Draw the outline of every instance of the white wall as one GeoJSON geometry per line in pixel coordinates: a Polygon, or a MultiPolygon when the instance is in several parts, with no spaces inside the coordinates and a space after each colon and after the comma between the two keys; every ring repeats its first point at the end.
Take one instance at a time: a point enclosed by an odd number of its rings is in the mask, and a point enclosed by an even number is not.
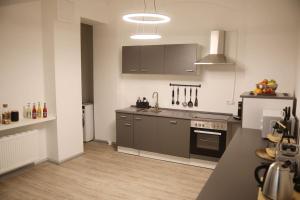
{"type": "MultiPolygon", "coordinates": [[[[8,103],[10,109],[19,110],[22,119],[22,114],[23,106],[30,102],[46,101],[44,86],[45,88],[44,80],[43,55],[42,30],[41,3],[40,1],[2,1],[0,4],[0,60],[0,100],[1,108],[3,103],[8,103]]],[[[43,160],[47,158],[47,141],[46,137],[48,128],[42,125],[34,127],[40,130],[39,139],[39,159],[43,160]]],[[[13,131],[21,132],[28,129],[22,128],[13,131]]],[[[6,134],[2,132],[1,134],[6,134]]]]}
{"type": "Polygon", "coordinates": [[[57,137],[58,157],[54,160],[60,162],[83,152],[83,141],[82,118],[81,74],[80,24],[82,18],[91,21],[97,20],[98,23],[107,21],[107,5],[105,1],[96,1],[92,0],[88,1],[78,0],[74,1],[58,0],[56,8],[53,12],[57,15],[53,20],[53,34],[54,68],[55,90],[55,97],[57,120],[56,128],[57,130],[57,137]]]}
{"type": "Polygon", "coordinates": [[[296,81],[296,90],[297,106],[297,110],[296,114],[299,119],[300,117],[300,25],[299,23],[298,39],[298,62],[297,66],[296,81]]]}
{"type": "MultiPolygon", "coordinates": [[[[0,81],[1,85],[0,104],[5,103],[9,103],[10,108],[22,111],[22,106],[29,102],[45,101],[48,102],[49,113],[58,115],[55,123],[50,123],[38,126],[15,130],[18,132],[32,128],[36,128],[40,130],[40,160],[49,159],[56,162],[60,162],[83,152],[82,127],[81,94],[80,26],[80,21],[81,17],[91,20],[98,20],[107,21],[106,12],[106,1],[83,1],[79,0],[73,1],[58,0],[54,1],[50,0],[6,0],[0,2],[0,40],[1,44],[0,49],[0,81]],[[97,10],[99,13],[95,16],[97,10]]],[[[11,134],[15,131],[10,131],[2,134],[11,134]]]]}
{"type": "Polygon", "coordinates": [[[41,16],[40,1],[24,2],[26,3],[8,4],[0,4],[0,25],[1,29],[0,34],[0,70],[0,85],[1,89],[0,98],[0,104],[9,103],[10,109],[16,109],[22,111],[22,107],[28,102],[44,101],[44,83],[42,39],[41,24],[41,16]]]}
{"type": "MultiPolygon", "coordinates": [[[[80,22],[81,18],[91,20],[98,20],[98,23],[108,21],[107,12],[107,5],[106,1],[98,1],[92,0],[88,1],[78,0],[74,1],[62,0],[6,0],[0,2],[0,25],[1,29],[0,64],[1,67],[0,80],[1,85],[0,104],[9,102],[10,108],[22,111],[22,107],[28,102],[44,101],[48,102],[48,109],[50,114],[56,114],[57,118],[56,123],[50,123],[38,126],[15,130],[18,132],[34,128],[40,129],[40,160],[49,159],[56,162],[60,162],[83,152],[81,96],[81,71],[80,48],[80,22]]],[[[2,134],[11,134],[15,131],[10,131],[2,134]]]]}
{"type": "Polygon", "coordinates": [[[242,92],[251,90],[255,87],[255,83],[265,78],[272,78],[277,80],[279,84],[278,91],[293,93],[295,86],[295,71],[297,52],[297,46],[295,42],[297,38],[297,20],[299,16],[299,1],[293,0],[284,1],[278,0],[256,1],[243,1],[229,0],[225,2],[220,0],[208,1],[192,0],[188,1],[176,0],[166,0],[158,1],[159,10],[163,10],[165,14],[169,15],[172,19],[169,24],[161,25],[158,29],[163,38],[153,42],[138,42],[129,39],[130,34],[137,30],[136,25],[125,23],[120,19],[123,14],[141,10],[143,6],[141,1],[135,0],[115,0],[110,2],[110,13],[114,13],[109,24],[97,27],[94,34],[95,50],[94,56],[95,108],[96,139],[115,141],[115,117],[114,110],[134,104],[138,96],[147,96],[153,104],[151,97],[153,91],[158,91],[160,95],[160,102],[161,107],[176,108],[171,106],[171,88],[167,85],[171,82],[182,83],[201,83],[203,87],[199,91],[199,106],[198,110],[230,113],[236,113],[237,105],[227,105],[227,101],[233,98],[235,102],[239,100],[239,96],[242,92]],[[236,60],[237,76],[237,83],[234,87],[234,79],[235,73],[234,67],[220,66],[198,67],[200,75],[195,77],[154,75],[121,75],[121,45],[147,44],[184,43],[197,43],[202,47],[201,57],[208,52],[209,34],[210,29],[223,29],[227,31],[227,55],[236,60]],[[234,88],[236,88],[236,92],[233,97],[234,88]]]}
{"type": "Polygon", "coordinates": [[[83,152],[83,141],[82,118],[81,80],[80,37],[80,26],[79,19],[77,23],[73,23],[55,22],[55,68],[56,100],[57,122],[59,157],[60,161],[83,152]]]}
{"type": "Polygon", "coordinates": [[[84,20],[97,22],[100,23],[107,23],[109,20],[108,3],[109,0],[77,0],[76,4],[76,8],[79,13],[80,17],[84,19],[84,20]]]}

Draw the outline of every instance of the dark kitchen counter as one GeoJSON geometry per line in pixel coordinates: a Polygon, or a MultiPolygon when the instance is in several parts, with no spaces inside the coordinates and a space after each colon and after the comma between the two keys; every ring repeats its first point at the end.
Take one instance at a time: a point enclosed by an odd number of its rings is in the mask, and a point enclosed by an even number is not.
{"type": "Polygon", "coordinates": [[[161,109],[161,112],[158,113],[152,112],[149,109],[145,111],[140,111],[141,109],[134,107],[127,107],[129,108],[115,110],[118,113],[129,113],[137,115],[146,115],[162,117],[166,117],[182,119],[202,119],[219,120],[228,121],[232,119],[232,115],[230,114],[216,113],[207,112],[191,111],[186,110],[170,109],[161,109]]]}
{"type": "Polygon", "coordinates": [[[259,130],[247,129],[239,129],[232,140],[218,164],[216,168],[199,195],[197,200],[256,200],[258,192],[257,184],[254,178],[254,170],[263,160],[255,156],[255,149],[266,146],[265,141],[261,139],[261,133],[259,130]]]}
{"type": "Polygon", "coordinates": [[[252,94],[249,92],[245,92],[239,97],[244,98],[253,98],[268,99],[281,99],[292,100],[295,98],[289,94],[285,93],[275,93],[277,94],[273,96],[271,95],[258,95],[252,94]]]}

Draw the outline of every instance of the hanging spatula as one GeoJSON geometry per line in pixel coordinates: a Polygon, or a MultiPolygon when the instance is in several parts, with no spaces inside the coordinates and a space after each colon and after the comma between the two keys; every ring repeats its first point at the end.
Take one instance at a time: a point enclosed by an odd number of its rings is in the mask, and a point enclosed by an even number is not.
{"type": "Polygon", "coordinates": [[[193,102],[191,101],[192,95],[192,88],[190,88],[190,101],[188,103],[188,107],[193,107],[193,102]]]}
{"type": "Polygon", "coordinates": [[[172,95],[172,105],[176,104],[175,103],[175,99],[174,101],[175,93],[174,88],[173,86],[172,95]]]}
{"type": "Polygon", "coordinates": [[[176,105],[179,105],[180,104],[179,99],[179,87],[177,87],[177,98],[176,105]]]}
{"type": "Polygon", "coordinates": [[[198,91],[196,87],[195,96],[195,101],[194,106],[197,107],[198,107],[198,100],[197,95],[198,97],[198,91]]]}

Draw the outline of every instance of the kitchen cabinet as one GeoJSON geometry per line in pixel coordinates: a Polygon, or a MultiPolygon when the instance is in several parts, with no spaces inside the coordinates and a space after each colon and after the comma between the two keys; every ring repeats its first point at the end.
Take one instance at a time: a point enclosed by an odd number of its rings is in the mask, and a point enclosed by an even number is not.
{"type": "Polygon", "coordinates": [[[117,120],[124,120],[130,122],[132,122],[133,118],[133,115],[132,114],[124,113],[117,113],[116,116],[117,120]]]}
{"type": "Polygon", "coordinates": [[[134,122],[134,146],[136,149],[154,152],[158,152],[157,137],[156,126],[157,128],[157,121],[156,117],[150,116],[136,115],[135,114],[133,118],[134,122]]]}
{"type": "Polygon", "coordinates": [[[122,51],[122,73],[139,73],[140,65],[140,46],[123,46],[122,51]]]}
{"type": "Polygon", "coordinates": [[[226,146],[228,146],[234,136],[239,130],[241,127],[241,123],[239,123],[235,122],[237,123],[228,123],[227,126],[228,126],[228,130],[226,136],[226,146]]]}
{"type": "Polygon", "coordinates": [[[139,74],[168,74],[191,75],[196,75],[196,67],[193,62],[196,62],[197,48],[197,44],[176,44],[174,45],[156,45],[134,46],[123,46],[122,51],[122,73],[139,74]]]}
{"type": "Polygon", "coordinates": [[[164,46],[162,45],[150,45],[146,46],[141,46],[140,61],[140,71],[141,73],[156,74],[162,74],[164,71],[164,46]]]}
{"type": "Polygon", "coordinates": [[[173,45],[166,45],[165,48],[165,61],[164,70],[165,74],[172,74],[191,75],[196,75],[196,67],[195,63],[197,58],[197,45],[195,44],[177,44],[173,45]]]}
{"type": "Polygon", "coordinates": [[[160,153],[165,154],[189,158],[190,152],[189,153],[190,133],[190,120],[179,119],[171,118],[164,118],[160,117],[159,119],[158,117],[157,128],[157,140],[159,151],[160,153]]]}
{"type": "Polygon", "coordinates": [[[131,148],[164,154],[189,158],[190,134],[190,120],[186,119],[181,119],[162,117],[151,116],[130,114],[126,113],[117,113],[116,115],[117,121],[116,125],[117,131],[117,145],[119,146],[131,148]]]}
{"type": "Polygon", "coordinates": [[[117,113],[116,128],[116,141],[118,146],[120,146],[132,148],[134,147],[133,134],[133,122],[132,118],[133,116],[134,115],[130,114],[117,113]]]}

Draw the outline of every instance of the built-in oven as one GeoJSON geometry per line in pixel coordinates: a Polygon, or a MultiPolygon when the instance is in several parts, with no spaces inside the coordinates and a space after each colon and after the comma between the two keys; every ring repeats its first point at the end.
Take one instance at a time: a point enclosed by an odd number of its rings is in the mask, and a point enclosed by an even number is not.
{"type": "Polygon", "coordinates": [[[210,157],[220,158],[224,152],[226,147],[227,122],[225,121],[198,120],[196,121],[192,120],[194,121],[191,121],[190,136],[190,151],[191,155],[207,156],[210,157]]]}

